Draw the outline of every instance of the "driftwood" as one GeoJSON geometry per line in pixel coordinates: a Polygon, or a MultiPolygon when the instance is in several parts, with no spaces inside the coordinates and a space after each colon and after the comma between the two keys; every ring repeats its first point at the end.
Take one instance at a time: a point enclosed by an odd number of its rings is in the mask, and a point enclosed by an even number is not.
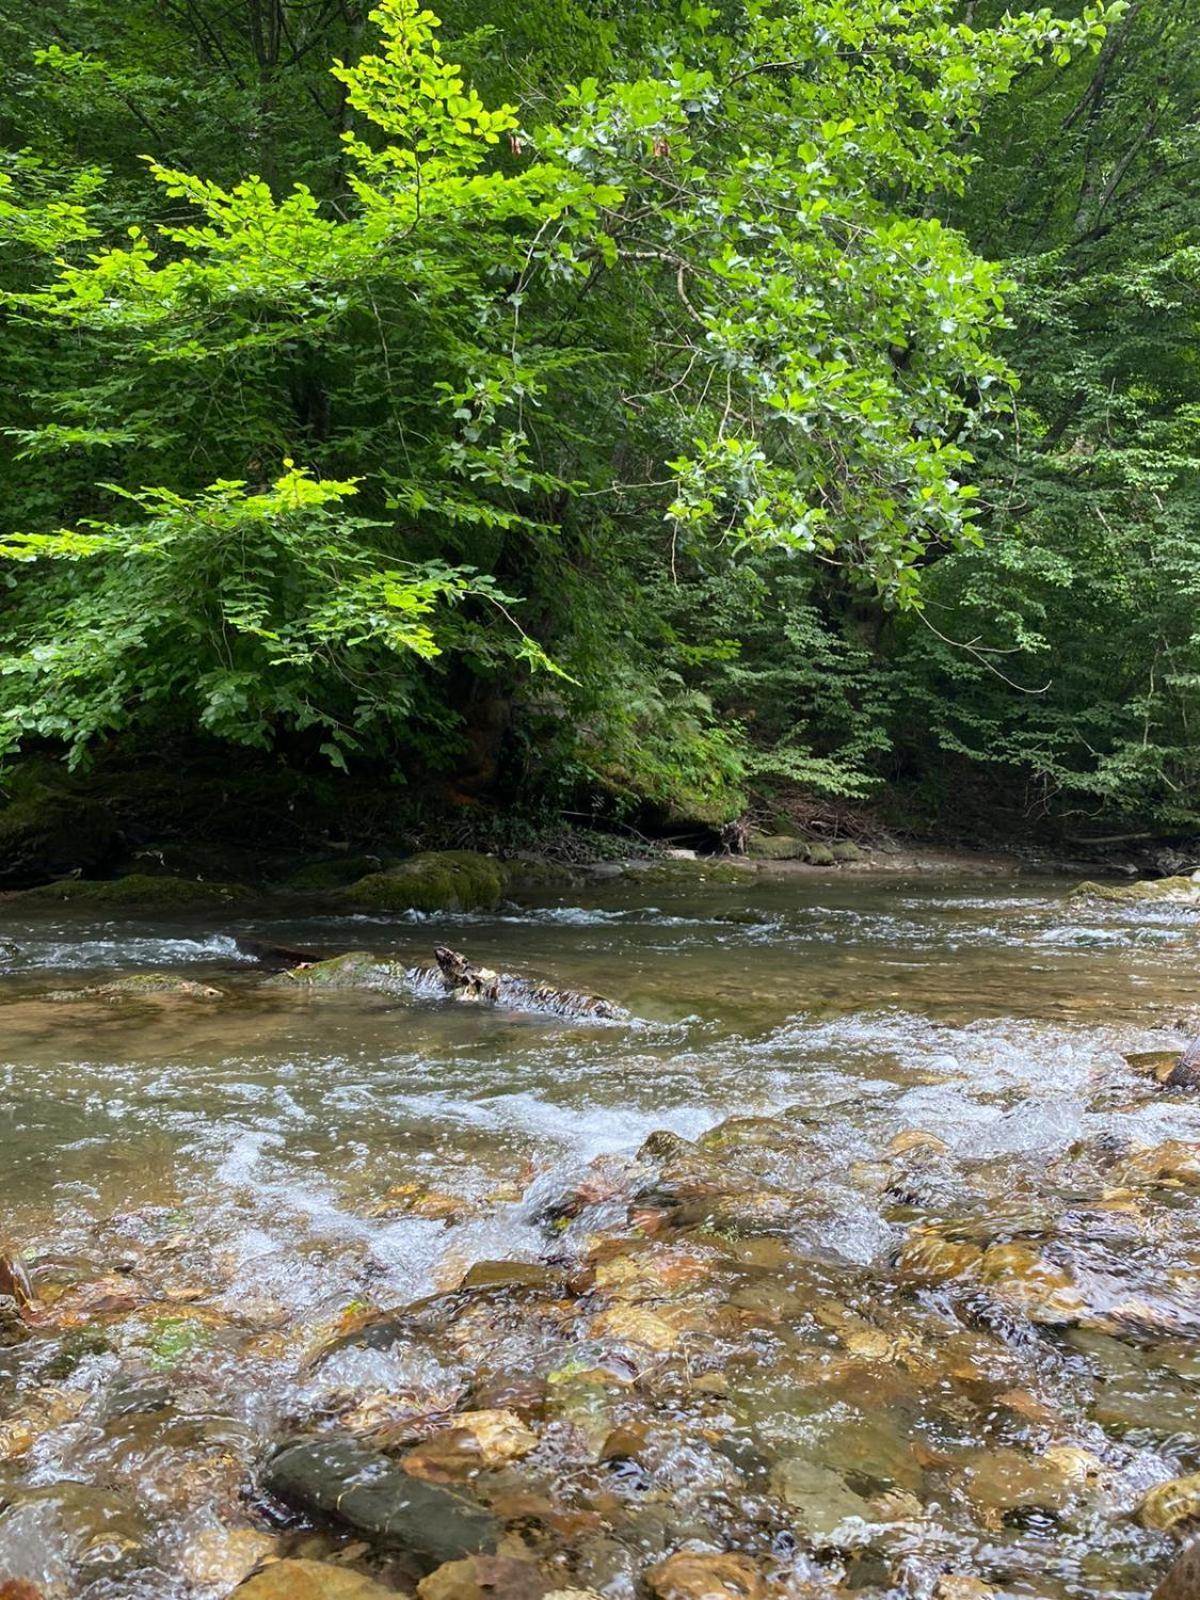
{"type": "Polygon", "coordinates": [[[437,947],[434,952],[437,967],[424,970],[427,977],[440,984],[445,991],[459,1001],[497,1004],[520,1010],[540,1011],[567,1018],[621,1021],[629,1019],[626,1011],[603,997],[537,983],[480,966],[461,954],[446,947],[437,947]]]}

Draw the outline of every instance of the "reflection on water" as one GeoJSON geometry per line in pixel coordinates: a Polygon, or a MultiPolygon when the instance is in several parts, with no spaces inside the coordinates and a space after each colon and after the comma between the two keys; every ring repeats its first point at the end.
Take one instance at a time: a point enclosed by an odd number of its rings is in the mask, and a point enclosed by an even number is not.
{"type": "Polygon", "coordinates": [[[1196,1021],[1196,912],[1069,903],[1059,887],[804,878],[686,892],[601,883],[582,905],[549,904],[485,917],[270,920],[217,928],[12,918],[0,984],[1,1241],[29,1263],[43,1322],[0,1355],[0,1572],[32,1577],[56,1595],[176,1597],[227,1591],[195,1564],[197,1543],[221,1528],[272,1531],[257,1474],[268,1444],[290,1427],[438,1395],[452,1413],[485,1379],[555,1377],[576,1347],[588,1363],[643,1353],[635,1387],[551,1383],[520,1487],[595,1520],[553,1535],[567,1585],[626,1597],[643,1566],[690,1538],[749,1552],[775,1576],[826,1593],[932,1596],[945,1575],[981,1575],[1000,1593],[1057,1599],[1148,1594],[1174,1543],[1129,1515],[1153,1484],[1200,1468],[1197,1187],[1200,1108],[1133,1075],[1126,1053],[1180,1048],[1196,1021]],[[484,964],[610,995],[638,1018],[628,1029],[578,1026],[400,995],[303,995],[265,984],[232,937],[246,932],[323,952],[363,947],[416,962],[444,939],[484,964]],[[460,1307],[455,1325],[312,1364],[355,1307],[395,1307],[456,1286],[475,1262],[547,1262],[597,1277],[496,1328],[460,1307]],[[127,1004],[47,995],[147,969],[178,971],[223,991],[224,999],[127,1004]],[[639,1429],[633,1468],[601,1468],[602,1438],[625,1425],[639,1429]],[[673,1149],[630,1160],[656,1129],[682,1137],[673,1149]],[[638,1251],[651,1240],[657,1266],[639,1280],[638,1251]],[[1171,1159],[1138,1153],[1182,1140],[1171,1159]]]}

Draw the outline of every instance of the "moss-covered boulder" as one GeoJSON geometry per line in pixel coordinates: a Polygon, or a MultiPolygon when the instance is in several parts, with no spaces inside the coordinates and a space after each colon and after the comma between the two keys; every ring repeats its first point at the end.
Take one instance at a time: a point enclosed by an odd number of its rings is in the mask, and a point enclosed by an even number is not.
{"type": "Polygon", "coordinates": [[[424,852],[385,870],[367,875],[341,892],[339,900],[354,910],[383,913],[414,910],[427,912],[488,910],[498,904],[506,885],[506,871],[494,858],[470,851],[424,852]]]}
{"type": "Polygon", "coordinates": [[[79,907],[133,913],[166,914],[226,908],[251,899],[251,891],[241,885],[203,882],[144,874],[132,874],[109,880],[65,879],[28,890],[12,898],[31,903],[64,903],[79,907]]]}
{"type": "Polygon", "coordinates": [[[120,841],[116,824],[105,806],[35,772],[18,773],[7,788],[7,796],[0,799],[0,886],[17,888],[39,883],[57,874],[100,869],[116,855],[120,841]]]}
{"type": "Polygon", "coordinates": [[[1200,877],[1180,876],[1113,884],[1084,881],[1069,892],[1072,899],[1086,899],[1125,905],[1164,903],[1169,904],[1200,904],[1200,877]]]}
{"type": "Polygon", "coordinates": [[[747,845],[747,852],[751,858],[771,861],[786,860],[808,861],[809,857],[810,842],[798,836],[786,834],[754,834],[750,835],[747,845]]]}
{"type": "Polygon", "coordinates": [[[400,963],[383,960],[367,951],[351,951],[322,961],[305,964],[281,973],[270,980],[270,987],[291,988],[315,992],[333,992],[350,990],[388,992],[398,992],[409,988],[407,969],[400,963]]]}
{"type": "Polygon", "coordinates": [[[862,862],[865,858],[864,853],[858,845],[852,841],[845,840],[833,843],[829,847],[835,861],[839,864],[852,864],[862,862]]]}
{"type": "Polygon", "coordinates": [[[577,886],[581,880],[580,874],[566,864],[537,857],[523,856],[504,862],[505,888],[512,894],[550,892],[577,886]]]}
{"type": "Polygon", "coordinates": [[[810,842],[807,857],[809,864],[816,866],[830,866],[836,864],[837,859],[831,846],[818,842],[810,842]]]}

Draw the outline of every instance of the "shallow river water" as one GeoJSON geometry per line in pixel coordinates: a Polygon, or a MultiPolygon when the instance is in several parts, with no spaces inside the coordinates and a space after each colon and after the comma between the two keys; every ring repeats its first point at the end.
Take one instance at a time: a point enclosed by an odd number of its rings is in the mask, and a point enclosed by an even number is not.
{"type": "Polygon", "coordinates": [[[29,1273],[23,1324],[0,1338],[0,1577],[27,1577],[51,1597],[130,1600],[224,1595],[260,1555],[339,1557],[404,1590],[433,1564],[306,1511],[263,1472],[277,1441],[297,1433],[355,1435],[425,1480],[462,1490],[495,1516],[503,1549],[567,1587],[627,1600],[674,1551],[742,1553],[773,1592],[817,1596],[1147,1597],[1190,1525],[1144,1508],[1156,1485],[1200,1471],[1200,1104],[1133,1071],[1127,1054],[1180,1048],[1199,1023],[1196,911],[1081,905],[1050,879],[909,880],[840,874],[679,889],[606,881],[548,904],[482,917],[254,919],[219,925],[102,922],[9,909],[0,933],[14,947],[0,971],[0,1246],[29,1273]],[[325,953],[364,948],[417,963],[444,941],[486,965],[604,994],[630,1009],[631,1024],[578,1023],[399,993],[314,993],[270,979],[233,942],[246,932],[325,953]],[[46,997],[143,971],[179,973],[221,990],[223,998],[46,997]],[[471,1439],[495,1413],[510,1414],[508,1442],[471,1439]]]}

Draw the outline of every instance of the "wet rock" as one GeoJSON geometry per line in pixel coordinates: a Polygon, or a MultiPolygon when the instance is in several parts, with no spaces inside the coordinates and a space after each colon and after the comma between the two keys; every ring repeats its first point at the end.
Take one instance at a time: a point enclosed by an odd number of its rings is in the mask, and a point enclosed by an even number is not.
{"type": "Polygon", "coordinates": [[[1151,1600],[1200,1600],[1200,1540],[1183,1550],[1154,1590],[1151,1600]]]}
{"type": "Polygon", "coordinates": [[[1164,1531],[1183,1521],[1200,1516],[1200,1472],[1159,1484],[1149,1491],[1138,1507],[1137,1516],[1143,1526],[1158,1531],[1164,1531]]]}
{"type": "Polygon", "coordinates": [[[486,1287],[507,1286],[540,1289],[553,1289],[562,1283],[562,1273],[540,1263],[512,1260],[475,1262],[464,1275],[459,1287],[466,1290],[486,1287]]]}
{"type": "Polygon", "coordinates": [[[987,1600],[998,1593],[994,1587],[980,1579],[969,1575],[953,1574],[944,1574],[938,1581],[933,1592],[933,1600],[987,1600]]]}
{"type": "Polygon", "coordinates": [[[988,1526],[998,1526],[1004,1515],[1016,1511],[1039,1510],[1054,1512],[1066,1507],[1079,1487],[1059,1464],[1037,1459],[1014,1449],[1001,1447],[974,1453],[965,1464],[962,1486],[966,1495],[988,1526]]]}
{"type": "Polygon", "coordinates": [[[282,971],[317,963],[321,958],[314,953],[283,945],[272,941],[234,935],[234,943],[238,951],[268,970],[282,971]]]}
{"type": "Polygon", "coordinates": [[[342,1523],[371,1540],[412,1550],[441,1563],[494,1548],[498,1532],[494,1519],[477,1504],[455,1492],[412,1476],[386,1458],[346,1433],[300,1437],[281,1446],[268,1463],[262,1479],[269,1492],[298,1509],[342,1523]]]}
{"type": "Polygon", "coordinates": [[[271,1563],[234,1590],[235,1600],[390,1600],[395,1600],[396,1591],[382,1586],[363,1574],[346,1567],[309,1559],[296,1559],[271,1563]]]}
{"type": "Polygon", "coordinates": [[[1070,1275],[1065,1270],[1046,1260],[1037,1250],[1021,1241],[991,1246],[984,1254],[979,1270],[981,1279],[1006,1306],[1020,1312],[1034,1322],[1045,1325],[1065,1325],[1078,1321],[1087,1305],[1070,1275]]]}
{"type": "Polygon", "coordinates": [[[426,1481],[445,1482],[468,1478],[482,1469],[500,1466],[528,1455],[537,1446],[537,1436],[511,1411],[496,1409],[460,1413],[454,1417],[452,1426],[434,1434],[404,1457],[402,1463],[405,1471],[426,1481]]]}
{"type": "Polygon", "coordinates": [[[369,874],[340,892],[339,899],[352,908],[371,912],[438,911],[460,912],[491,909],[498,903],[505,886],[505,872],[495,859],[469,850],[421,853],[380,872],[369,874]]]}
{"type": "Polygon", "coordinates": [[[0,1600],[44,1600],[43,1591],[34,1584],[26,1580],[17,1578],[0,1580],[0,1600]]]}
{"type": "Polygon", "coordinates": [[[407,969],[399,963],[382,960],[367,951],[351,951],[313,963],[306,963],[283,972],[268,982],[275,987],[294,987],[315,991],[367,990],[391,994],[406,993],[411,987],[407,969]]]}
{"type": "Polygon", "coordinates": [[[933,1133],[919,1129],[908,1129],[897,1133],[888,1146],[888,1154],[893,1157],[900,1157],[919,1152],[923,1154],[934,1155],[944,1153],[947,1149],[946,1142],[933,1133]]]}
{"type": "Polygon", "coordinates": [[[656,1600],[761,1600],[767,1591],[764,1577],[749,1557],[739,1553],[695,1553],[686,1551],[675,1554],[647,1569],[643,1575],[646,1587],[656,1600]]]}
{"type": "Polygon", "coordinates": [[[82,907],[109,908],[131,913],[162,913],[203,911],[245,902],[253,898],[252,891],[239,884],[206,882],[145,874],[130,874],[121,878],[106,880],[65,879],[22,892],[22,901],[66,902],[82,907]]]}
{"type": "Polygon", "coordinates": [[[937,1229],[913,1228],[899,1251],[896,1265],[901,1279],[916,1283],[933,1285],[971,1278],[978,1273],[984,1254],[975,1244],[948,1239],[937,1229]]]}
{"type": "Polygon", "coordinates": [[[130,1002],[169,1003],[173,1001],[210,1001],[225,998],[222,990],[169,973],[152,972],[132,975],[103,984],[89,986],[79,990],[53,991],[45,998],[60,1001],[100,1001],[110,1005],[130,1002]]]}
{"type": "Polygon", "coordinates": [[[864,861],[866,857],[862,849],[853,841],[841,840],[831,844],[830,849],[835,861],[839,864],[855,864],[864,861]]]}
{"type": "Polygon", "coordinates": [[[1137,1150],[1122,1164],[1119,1174],[1120,1183],[1126,1185],[1200,1186],[1200,1144],[1173,1139],[1169,1139],[1158,1145],[1137,1150]]]}
{"type": "Polygon", "coordinates": [[[755,868],[751,861],[711,857],[699,857],[694,860],[678,860],[630,861],[625,864],[623,875],[632,881],[649,885],[665,886],[677,885],[681,887],[700,882],[728,884],[744,884],[751,879],[755,868]]]}
{"type": "Polygon", "coordinates": [[[651,1311],[631,1305],[617,1305],[603,1312],[595,1318],[590,1327],[590,1337],[597,1339],[612,1339],[621,1343],[639,1346],[656,1353],[667,1353],[679,1344],[680,1332],[662,1317],[651,1311]]]}
{"type": "Polygon", "coordinates": [[[851,1490],[840,1473],[804,1457],[791,1457],[778,1462],[770,1476],[770,1488],[796,1512],[797,1524],[807,1537],[818,1543],[831,1542],[842,1524],[851,1519],[869,1520],[869,1503],[851,1490]]]}
{"type": "Polygon", "coordinates": [[[421,1580],[417,1590],[420,1600],[541,1600],[554,1591],[555,1581],[547,1576],[532,1562],[511,1557],[482,1555],[444,1564],[421,1580]]]}
{"type": "Polygon", "coordinates": [[[210,1527],[203,1530],[190,1540],[183,1554],[181,1565],[185,1577],[194,1586],[226,1595],[246,1578],[262,1560],[274,1552],[277,1542],[273,1535],[249,1528],[210,1527]]]}
{"type": "Polygon", "coordinates": [[[23,1576],[32,1572],[54,1592],[77,1592],[102,1577],[111,1584],[128,1565],[142,1555],[147,1530],[140,1509],[126,1497],[111,1490],[76,1482],[64,1482],[22,1490],[19,1495],[11,1495],[0,1516],[0,1575],[23,1576]]]}

